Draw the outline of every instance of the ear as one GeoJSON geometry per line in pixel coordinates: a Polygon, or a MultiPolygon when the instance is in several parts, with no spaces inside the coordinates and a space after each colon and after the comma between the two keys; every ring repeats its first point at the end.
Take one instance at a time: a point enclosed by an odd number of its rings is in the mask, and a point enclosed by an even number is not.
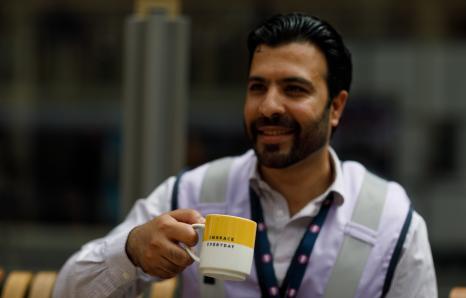
{"type": "Polygon", "coordinates": [[[345,107],[348,96],[348,92],[346,90],[342,90],[337,96],[335,96],[333,100],[331,105],[330,122],[332,127],[337,127],[339,123],[340,119],[345,107]]]}

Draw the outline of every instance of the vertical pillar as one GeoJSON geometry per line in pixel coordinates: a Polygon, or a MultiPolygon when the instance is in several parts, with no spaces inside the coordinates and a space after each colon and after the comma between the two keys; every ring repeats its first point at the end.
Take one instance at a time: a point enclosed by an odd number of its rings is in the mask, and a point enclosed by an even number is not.
{"type": "Polygon", "coordinates": [[[141,176],[140,167],[142,163],[141,159],[140,148],[142,140],[142,131],[141,115],[143,108],[143,86],[142,82],[143,78],[144,61],[143,56],[145,46],[145,42],[144,38],[145,34],[146,21],[138,16],[134,16],[127,18],[125,30],[124,65],[124,91],[122,109],[123,120],[122,131],[122,151],[120,183],[120,206],[121,216],[124,216],[129,210],[134,201],[140,193],[141,183],[141,176]]]}
{"type": "Polygon", "coordinates": [[[171,18],[165,15],[155,14],[148,17],[146,34],[145,73],[144,81],[145,85],[144,96],[142,158],[143,182],[142,190],[146,194],[169,175],[175,174],[184,164],[185,117],[187,90],[187,76],[188,32],[189,24],[187,20],[181,17],[171,18]]]}
{"type": "Polygon", "coordinates": [[[123,141],[121,187],[121,215],[126,214],[136,199],[147,196],[152,190],[166,178],[180,170],[185,164],[186,130],[186,117],[188,92],[189,36],[190,23],[187,18],[175,15],[179,9],[178,1],[147,1],[138,2],[137,9],[138,15],[129,18],[126,24],[125,66],[123,116],[123,141]],[[156,6],[157,2],[161,2],[161,6],[156,6]]]}

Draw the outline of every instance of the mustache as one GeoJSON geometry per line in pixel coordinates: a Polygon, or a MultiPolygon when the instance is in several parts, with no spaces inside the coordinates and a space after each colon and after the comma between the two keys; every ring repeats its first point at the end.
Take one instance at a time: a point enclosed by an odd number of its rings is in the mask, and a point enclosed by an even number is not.
{"type": "Polygon", "coordinates": [[[285,115],[275,115],[271,117],[260,117],[255,120],[251,123],[251,130],[254,134],[258,134],[258,129],[263,126],[270,126],[270,125],[283,127],[288,128],[299,131],[300,127],[299,123],[297,121],[290,117],[285,115]]]}

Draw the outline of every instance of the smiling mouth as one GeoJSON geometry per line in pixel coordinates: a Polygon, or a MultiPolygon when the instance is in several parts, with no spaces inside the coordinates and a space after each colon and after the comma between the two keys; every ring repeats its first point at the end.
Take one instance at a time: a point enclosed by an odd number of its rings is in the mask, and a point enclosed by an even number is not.
{"type": "Polygon", "coordinates": [[[260,128],[259,127],[258,132],[260,135],[269,136],[273,136],[288,135],[293,133],[293,130],[289,128],[260,128]]]}
{"type": "Polygon", "coordinates": [[[294,133],[294,129],[287,127],[267,126],[257,127],[257,139],[260,143],[267,144],[277,144],[289,141],[293,137],[294,133]]]}

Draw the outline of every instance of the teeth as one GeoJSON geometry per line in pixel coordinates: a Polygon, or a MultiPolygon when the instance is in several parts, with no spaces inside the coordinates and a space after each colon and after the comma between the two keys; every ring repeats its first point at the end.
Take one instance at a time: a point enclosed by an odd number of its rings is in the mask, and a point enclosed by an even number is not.
{"type": "Polygon", "coordinates": [[[290,133],[289,132],[289,130],[268,130],[266,131],[262,131],[262,133],[263,135],[274,136],[286,134],[290,133]]]}

